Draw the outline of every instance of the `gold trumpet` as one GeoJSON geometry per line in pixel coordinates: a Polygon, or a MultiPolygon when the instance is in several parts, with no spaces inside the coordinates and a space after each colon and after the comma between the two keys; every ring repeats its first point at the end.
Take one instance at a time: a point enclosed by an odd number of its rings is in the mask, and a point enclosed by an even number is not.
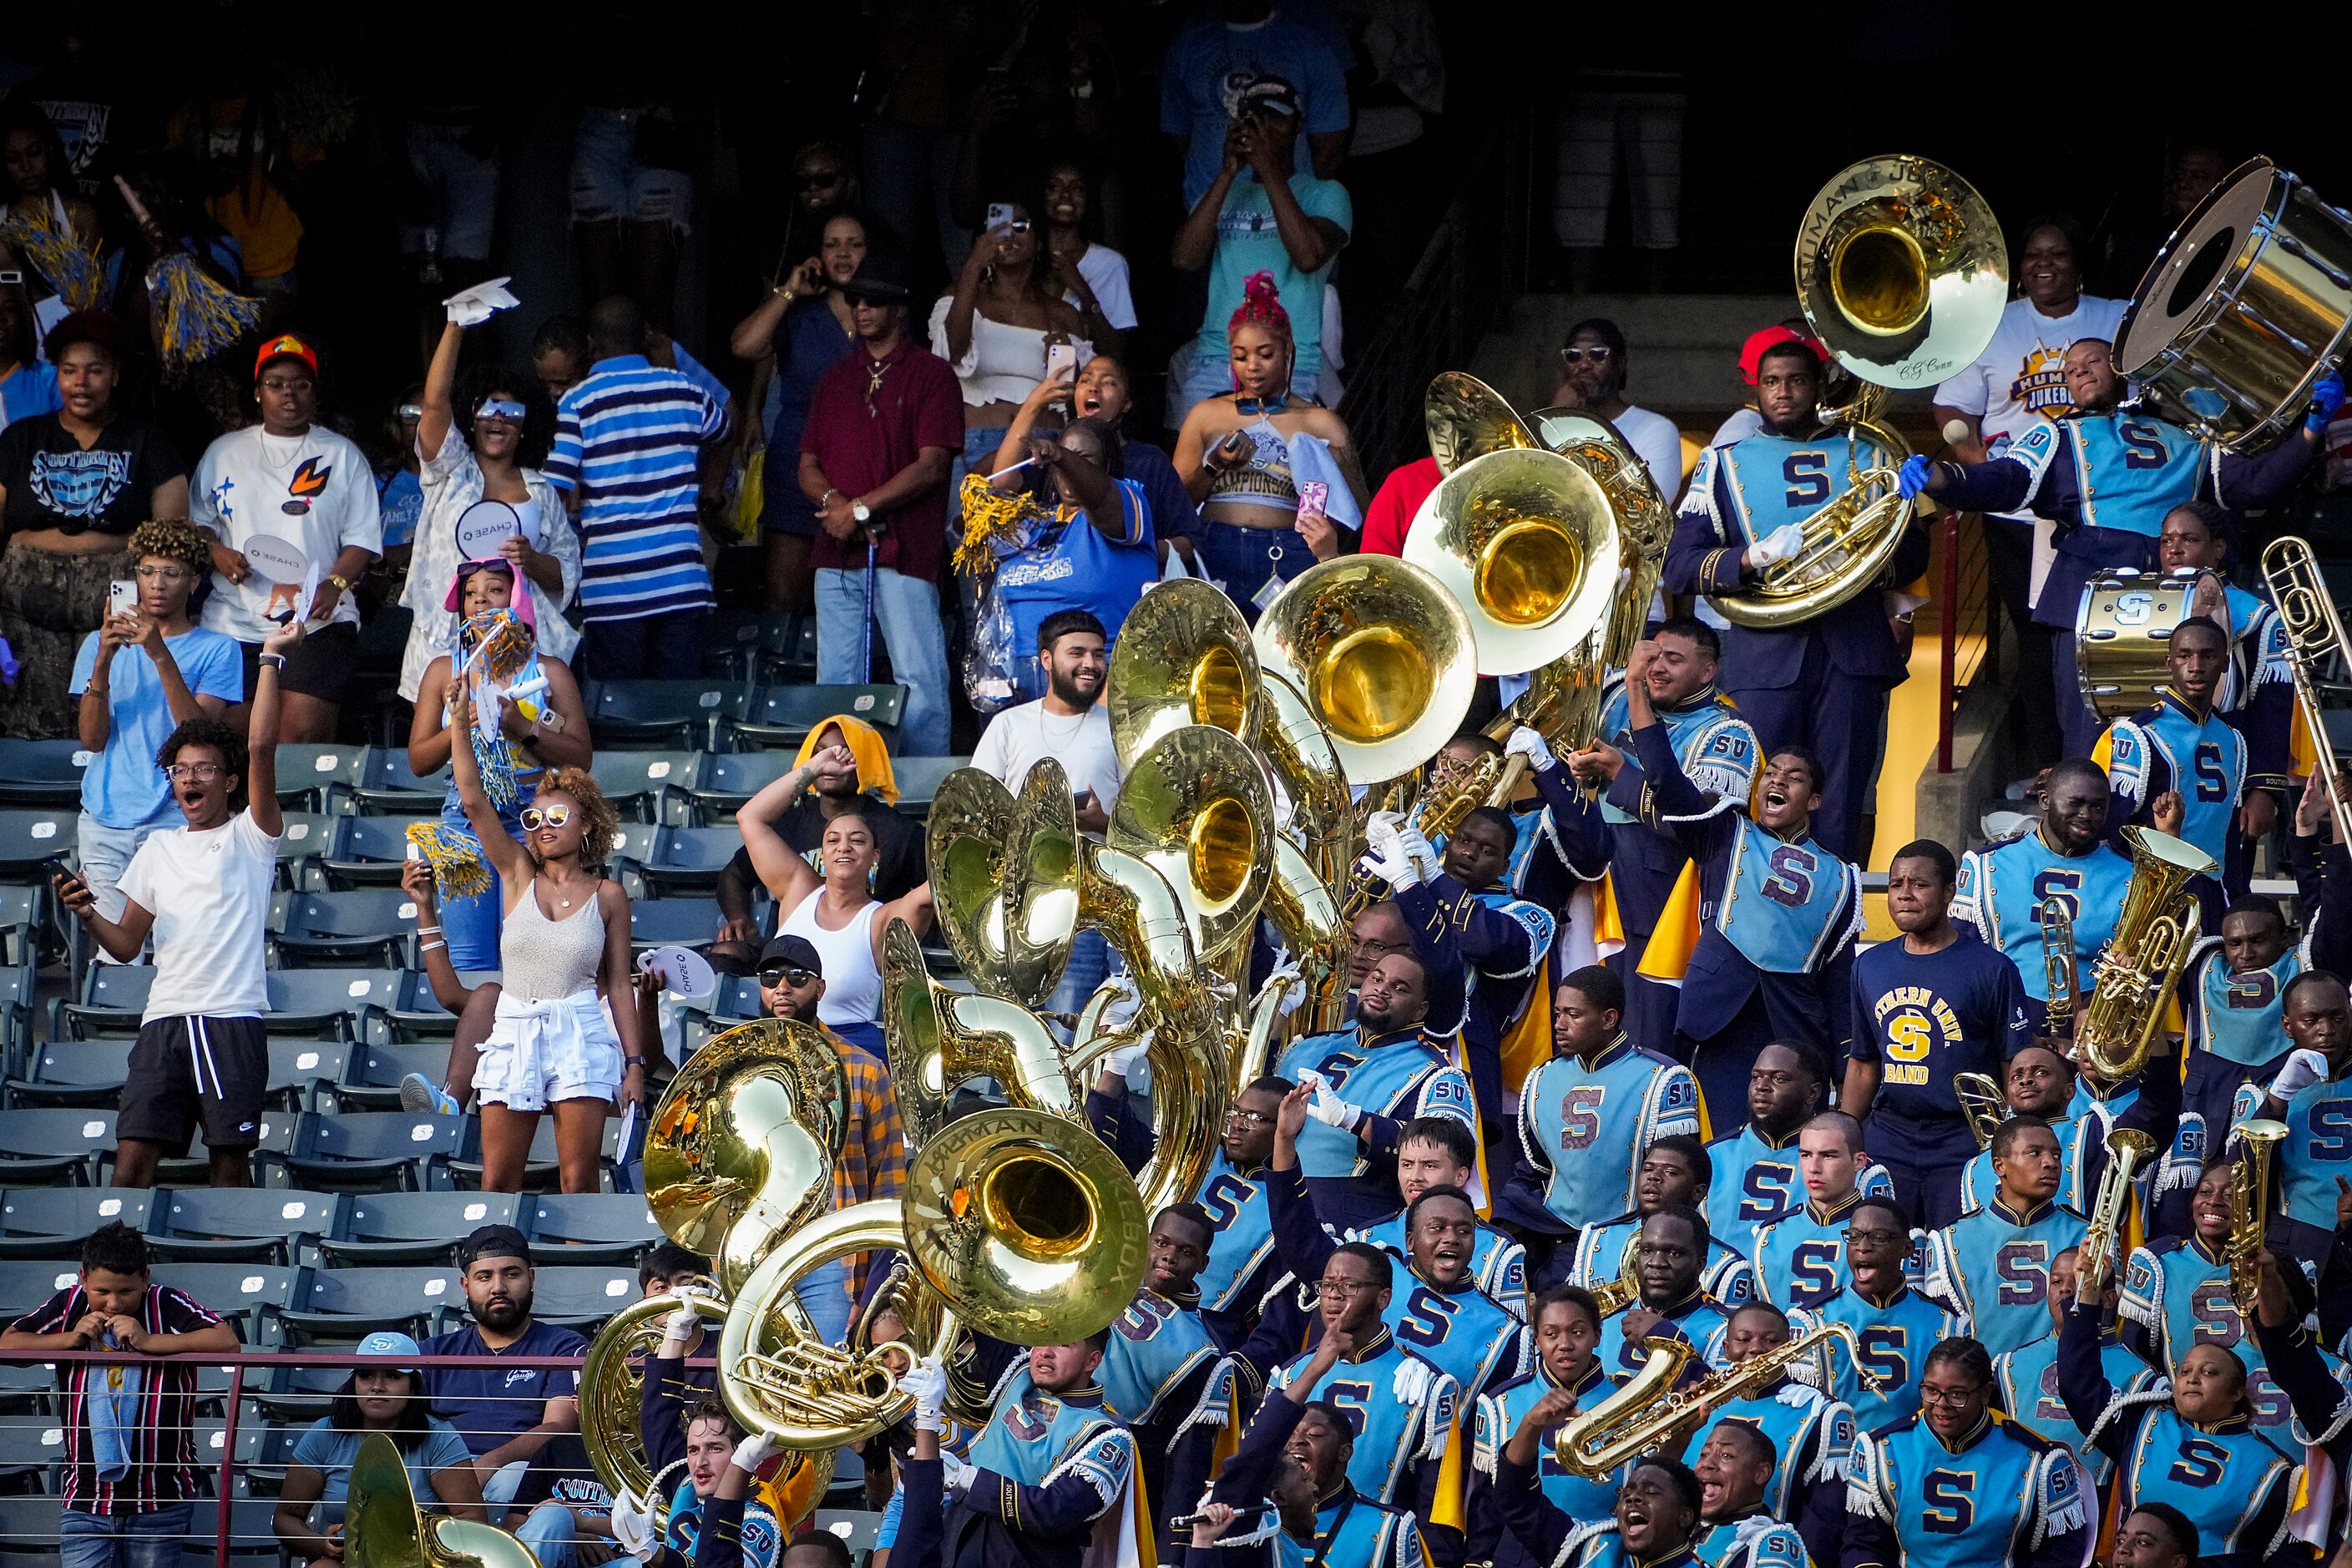
{"type": "Polygon", "coordinates": [[[1961,1111],[1981,1150],[1989,1149],[2000,1127],[2009,1115],[2011,1110],[1998,1084],[1990,1075],[1973,1072],[1954,1074],[1954,1092],[1961,1111]]]}
{"type": "Polygon", "coordinates": [[[344,1529],[345,1554],[355,1568],[540,1568],[533,1552],[514,1535],[488,1523],[439,1513],[425,1514],[418,1506],[404,1457],[387,1434],[373,1430],[363,1435],[349,1472],[344,1529]]]}
{"type": "Polygon", "coordinates": [[[2065,895],[2053,893],[2036,905],[2036,917],[2042,945],[2047,998],[2044,1038],[2063,1046],[2072,1034],[2081,1002],[2078,957],[2073,937],[2072,912],[2065,895]]]}
{"type": "Polygon", "coordinates": [[[2196,877],[2219,870],[2211,858],[2182,839],[2145,827],[2126,826],[2122,831],[2135,866],[2115,932],[2095,965],[2092,993],[2083,1008],[2075,1032],[2076,1060],[2096,1079],[2113,1085],[2136,1076],[2144,1063],[2199,932],[2199,903],[2188,886],[2196,877]]]}
{"type": "Polygon", "coordinates": [[[1591,1292],[1601,1315],[1604,1319],[1630,1306],[1640,1299],[1640,1285],[1637,1267],[1638,1232],[1626,1245],[1617,1276],[1592,1288],[1591,1292]]]}
{"type": "Polygon", "coordinates": [[[2318,697],[2320,670],[2332,658],[2352,660],[2352,647],[2310,544],[2299,536],[2282,536],[2266,545],[2261,556],[2261,569],[2286,637],[2288,659],[2301,716],[2315,743],[2315,765],[2327,795],[2336,834],[2342,842],[2352,846],[2352,788],[2336,760],[2318,697]]]}
{"type": "Polygon", "coordinates": [[[2126,1206],[2138,1168],[2156,1154],[2156,1144],[2150,1134],[2132,1129],[2110,1129],[2105,1139],[2108,1159],[2088,1215],[2084,1236],[2078,1245],[2076,1273],[2078,1296],[2095,1299],[2113,1275],[2126,1206]]]}
{"type": "Polygon", "coordinates": [[[2269,1206],[2270,1168],[2276,1151],[2290,1131],[2284,1122],[2266,1119],[2250,1119],[2237,1123],[2231,1132],[2242,1144],[2233,1166],[2231,1203],[2231,1226],[2225,1253],[2230,1290],[2242,1318],[2252,1321],[2260,1282],[2259,1257],[2263,1246],[2269,1206]]]}

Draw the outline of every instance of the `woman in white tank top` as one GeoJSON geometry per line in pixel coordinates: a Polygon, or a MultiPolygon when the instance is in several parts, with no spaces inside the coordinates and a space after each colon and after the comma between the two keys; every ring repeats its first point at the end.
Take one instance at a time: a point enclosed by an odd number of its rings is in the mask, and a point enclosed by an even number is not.
{"type": "Polygon", "coordinates": [[[874,900],[867,889],[877,857],[875,835],[860,811],[889,809],[871,804],[837,815],[827,824],[819,850],[822,877],[781,836],[773,823],[820,774],[856,770],[856,760],[845,745],[825,748],[755,795],[736,818],[752,865],[785,915],[779,931],[805,937],[820,954],[824,984],[817,1013],[824,1026],[878,1053],[882,1052],[880,953],[884,933],[893,919],[905,920],[920,937],[932,921],[931,889],[928,881],[887,904],[874,900]]]}

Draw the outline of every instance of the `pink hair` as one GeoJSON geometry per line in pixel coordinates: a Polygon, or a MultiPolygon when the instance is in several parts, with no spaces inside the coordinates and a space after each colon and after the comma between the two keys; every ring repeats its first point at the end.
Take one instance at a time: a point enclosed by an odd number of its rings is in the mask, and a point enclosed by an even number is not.
{"type": "MultiPolygon", "coordinates": [[[[1295,365],[1295,340],[1289,317],[1281,300],[1272,271],[1261,270],[1249,275],[1244,279],[1244,299],[1229,318],[1228,329],[1229,342],[1233,332],[1244,324],[1259,326],[1283,342],[1286,351],[1286,397],[1290,371],[1295,365]]],[[[1240,389],[1237,373],[1234,377],[1234,393],[1238,396],[1240,389]]]]}

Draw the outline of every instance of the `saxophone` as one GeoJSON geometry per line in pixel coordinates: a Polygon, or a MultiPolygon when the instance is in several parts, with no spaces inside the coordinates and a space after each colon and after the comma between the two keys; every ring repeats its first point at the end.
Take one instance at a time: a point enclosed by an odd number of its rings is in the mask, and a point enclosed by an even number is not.
{"type": "Polygon", "coordinates": [[[2252,1322],[2260,1279],[2259,1264],[2268,1208],[2270,1166],[2276,1148],[2289,1133],[2284,1122],[2264,1119],[2252,1119],[2239,1122],[2231,1131],[2242,1144],[2234,1166],[2231,1195],[2231,1226],[2225,1254],[2230,1290],[2242,1318],[2252,1322]]]}
{"type": "Polygon", "coordinates": [[[2106,1134],[2108,1161],[2094,1199],[2084,1238],[2079,1245],[2076,1269],[2077,1300],[2086,1292],[2095,1300],[2112,1274],[2126,1210],[2137,1168],[2155,1153],[2155,1142],[2149,1133],[2118,1127],[2106,1134]]]}

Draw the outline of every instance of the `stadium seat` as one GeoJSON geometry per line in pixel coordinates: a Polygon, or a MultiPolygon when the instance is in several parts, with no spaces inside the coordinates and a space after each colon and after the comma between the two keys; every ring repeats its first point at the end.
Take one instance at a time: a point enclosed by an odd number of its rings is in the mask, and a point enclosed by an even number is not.
{"type": "Polygon", "coordinates": [[[950,773],[971,764],[970,756],[893,758],[893,773],[899,793],[896,807],[919,817],[925,817],[940,784],[950,773]]]}
{"type": "Polygon", "coordinates": [[[474,1192],[357,1193],[347,1202],[339,1231],[320,1242],[322,1256],[333,1266],[428,1265],[453,1268],[455,1246],[480,1225],[498,1224],[520,1226],[525,1200],[519,1195],[474,1192]]]}
{"type": "Polygon", "coordinates": [[[635,1265],[646,1247],[664,1239],[664,1233],[652,1215],[642,1194],[559,1194],[536,1196],[529,1229],[538,1263],[635,1265]]]}
{"type": "Polygon", "coordinates": [[[907,691],[902,684],[800,685],[761,687],[754,692],[747,712],[722,724],[719,731],[727,741],[726,750],[797,748],[814,727],[829,716],[846,712],[866,721],[880,732],[887,745],[895,754],[907,691]]]}
{"type": "Polygon", "coordinates": [[[78,814],[70,808],[0,810],[0,880],[19,881],[44,879],[55,867],[49,864],[71,854],[78,838],[78,814]]]}
{"type": "Polygon", "coordinates": [[[29,965],[12,965],[0,969],[0,1064],[7,1072],[21,1075],[27,1070],[29,1042],[32,1036],[31,1011],[36,991],[35,973],[29,965]]]}
{"type": "Polygon", "coordinates": [[[584,696],[596,751],[667,749],[719,750],[717,739],[722,720],[744,715],[753,689],[741,680],[632,679],[593,683],[584,696]]]}
{"type": "Polygon", "coordinates": [[[742,805],[754,795],[790,771],[794,764],[794,752],[787,751],[717,752],[707,756],[698,784],[687,793],[688,813],[696,826],[715,826],[732,821],[742,805]]]}
{"type": "Polygon", "coordinates": [[[0,805],[36,808],[78,808],[80,805],[84,767],[92,755],[74,739],[47,740],[0,739],[0,805]]]}
{"type": "MultiPolygon", "coordinates": [[[[539,1120],[527,1157],[523,1185],[526,1193],[542,1193],[553,1190],[559,1184],[554,1117],[543,1114],[539,1120]]],[[[482,1171],[479,1119],[468,1119],[460,1153],[446,1164],[451,1185],[471,1191],[479,1187],[482,1171]]],[[[612,1190],[614,1163],[617,1156],[620,1120],[609,1116],[604,1121],[600,1153],[600,1185],[604,1192],[612,1190]]]]}
{"type": "Polygon", "coordinates": [[[661,808],[673,791],[690,793],[698,784],[707,753],[691,751],[621,751],[599,753],[594,759],[591,773],[600,788],[622,816],[656,824],[666,820],[661,808]]]}
{"type": "MultiPolygon", "coordinates": [[[[404,978],[394,1005],[379,1010],[369,1021],[365,1032],[369,1040],[404,1042],[435,1040],[446,1042],[454,1037],[458,1018],[441,1006],[432,989],[429,977],[421,972],[410,972],[404,978]]],[[[499,979],[496,971],[460,972],[459,980],[470,989],[499,979]]],[[[421,1069],[438,1081],[439,1065],[421,1069]]]]}
{"type": "Polygon", "coordinates": [[[45,881],[0,886],[0,962],[37,966],[44,942],[52,947],[60,945],[54,941],[58,933],[52,915],[53,894],[45,881]]]}
{"type": "Polygon", "coordinates": [[[881,1515],[871,1510],[820,1509],[812,1513],[810,1526],[835,1535],[847,1547],[855,1563],[864,1565],[877,1548],[881,1515]]]}
{"type": "Polygon", "coordinates": [[[639,1297],[641,1289],[635,1268],[551,1265],[540,1261],[534,1270],[533,1317],[589,1332],[613,1312],[639,1297]]]}
{"type": "Polygon", "coordinates": [[[30,1553],[47,1553],[54,1560],[60,1537],[61,1500],[57,1496],[0,1497],[0,1552],[15,1556],[30,1553]]]}
{"type": "Polygon", "coordinates": [[[0,1491],[16,1495],[41,1494],[52,1490],[50,1480],[53,1467],[65,1457],[65,1433],[62,1426],[51,1421],[0,1422],[0,1491]]]}
{"type": "Polygon", "coordinates": [[[113,1110],[95,1108],[42,1108],[0,1110],[0,1185],[99,1185],[102,1163],[110,1158],[115,1141],[113,1110]]]}
{"type": "Polygon", "coordinates": [[[715,888],[719,875],[742,843],[740,831],[731,826],[713,827],[659,827],[646,855],[635,863],[650,896],[663,898],[680,889],[705,895],[715,888]]]}
{"type": "Polygon", "coordinates": [[[715,899],[679,898],[631,900],[631,941],[637,951],[667,943],[699,949],[714,941],[722,919],[715,899]]]}
{"type": "Polygon", "coordinates": [[[228,1188],[192,1187],[159,1195],[149,1229],[150,1246],[159,1258],[185,1262],[263,1262],[293,1268],[309,1260],[303,1254],[338,1226],[341,1198],[337,1194],[288,1188],[228,1188]]]}
{"type": "Polygon", "coordinates": [[[113,1040],[67,1040],[34,1048],[27,1076],[8,1078],[4,1087],[8,1106],[115,1106],[126,1078],[131,1042],[113,1040]]]}
{"type": "Polygon", "coordinates": [[[730,680],[747,684],[752,679],[762,653],[773,638],[780,617],[770,613],[717,611],[704,616],[701,627],[703,675],[708,679],[730,680]]]}
{"type": "Polygon", "coordinates": [[[415,967],[414,924],[417,906],[403,889],[332,891],[293,891],[276,894],[270,914],[269,946],[276,967],[288,968],[321,965],[415,967]]]}
{"type": "Polygon", "coordinates": [[[278,847],[278,883],[281,887],[301,886],[308,868],[324,854],[331,842],[332,824],[338,819],[321,813],[289,812],[283,814],[283,827],[278,847]]]}
{"type": "MultiPolygon", "coordinates": [[[[257,1142],[247,1152],[256,1185],[282,1189],[291,1185],[282,1160],[290,1150],[299,1115],[266,1110],[257,1132],[257,1142]]],[[[209,1152],[199,1126],[184,1159],[167,1154],[158,1163],[157,1184],[171,1189],[193,1189],[205,1186],[209,1181],[209,1152]]]]}
{"type": "Polygon", "coordinates": [[[322,814],[337,814],[348,808],[367,761],[368,748],[353,744],[280,744],[276,757],[277,792],[281,806],[322,814]]]}
{"type": "Polygon", "coordinates": [[[405,746],[369,748],[353,795],[361,813],[401,816],[438,814],[447,798],[446,770],[425,778],[414,773],[409,765],[405,746]]]}
{"type": "Polygon", "coordinates": [[[305,1115],[298,1121],[285,1164],[292,1177],[307,1185],[331,1191],[447,1190],[447,1164],[466,1143],[467,1119],[392,1111],[305,1115]]]}
{"type": "MultiPolygon", "coordinates": [[[[249,1415],[239,1418],[234,1455],[224,1453],[227,1447],[227,1425],[224,1417],[198,1417],[190,1423],[196,1464],[200,1469],[216,1477],[225,1458],[233,1465],[232,1474],[242,1473],[246,1467],[261,1461],[268,1435],[267,1423],[250,1418],[249,1415]]],[[[209,1530],[214,1521],[201,1517],[204,1510],[200,1504],[198,1523],[209,1530]]],[[[233,1512],[232,1541],[236,1528],[233,1512]]]]}
{"type": "Polygon", "coordinates": [[[301,1295],[281,1317],[294,1343],[353,1343],[370,1332],[384,1330],[403,1331],[421,1340],[435,1332],[444,1311],[464,1311],[463,1284],[454,1268],[445,1267],[320,1268],[310,1271],[301,1295]]]}
{"type": "Polygon", "coordinates": [[[760,685],[803,685],[814,683],[817,667],[817,628],[814,616],[796,613],[779,618],[760,652],[756,675],[760,685]]]}
{"type": "Polygon", "coordinates": [[[316,870],[330,889],[359,887],[396,888],[409,847],[405,830],[412,821],[430,819],[409,816],[356,816],[332,818],[326,844],[318,858],[316,870]]]}
{"type": "Polygon", "coordinates": [[[238,1327],[241,1341],[247,1349],[277,1349],[284,1344],[284,1333],[277,1315],[294,1303],[304,1270],[255,1263],[173,1262],[158,1264],[151,1270],[154,1283],[177,1289],[238,1327]]]}
{"type": "Polygon", "coordinates": [[[267,1103],[283,1114],[323,1108],[323,1096],[344,1078],[352,1047],[340,1041],[273,1038],[268,1042],[269,1062],[267,1103]]]}
{"type": "Polygon", "coordinates": [[[84,973],[79,1001],[56,1003],[51,1034],[53,1038],[134,1038],[155,973],[152,966],[92,963],[84,973]]]}
{"type": "Polygon", "coordinates": [[[82,1238],[103,1225],[119,1221],[138,1231],[147,1232],[159,1194],[152,1189],[76,1187],[68,1188],[17,1188],[0,1192],[0,1258],[17,1259],[77,1257],[82,1238]]]}
{"type": "Polygon", "coordinates": [[[266,1418],[299,1429],[328,1414],[332,1396],[351,1374],[347,1366],[280,1366],[247,1373],[247,1397],[266,1418]]]}
{"type": "MultiPolygon", "coordinates": [[[[409,1072],[420,1072],[436,1085],[444,1076],[449,1050],[446,1033],[441,1039],[412,1044],[371,1042],[353,1047],[347,1057],[342,1079],[330,1089],[342,1110],[391,1110],[399,1109],[399,1082],[409,1072]]],[[[454,1026],[456,1020],[445,1013],[439,1016],[454,1026]]]]}
{"type": "Polygon", "coordinates": [[[405,994],[407,971],[389,969],[325,968],[269,972],[267,977],[270,1013],[263,1019],[268,1035],[279,1038],[338,1037],[353,1042],[359,1037],[364,1013],[391,1007],[405,994]]]}

